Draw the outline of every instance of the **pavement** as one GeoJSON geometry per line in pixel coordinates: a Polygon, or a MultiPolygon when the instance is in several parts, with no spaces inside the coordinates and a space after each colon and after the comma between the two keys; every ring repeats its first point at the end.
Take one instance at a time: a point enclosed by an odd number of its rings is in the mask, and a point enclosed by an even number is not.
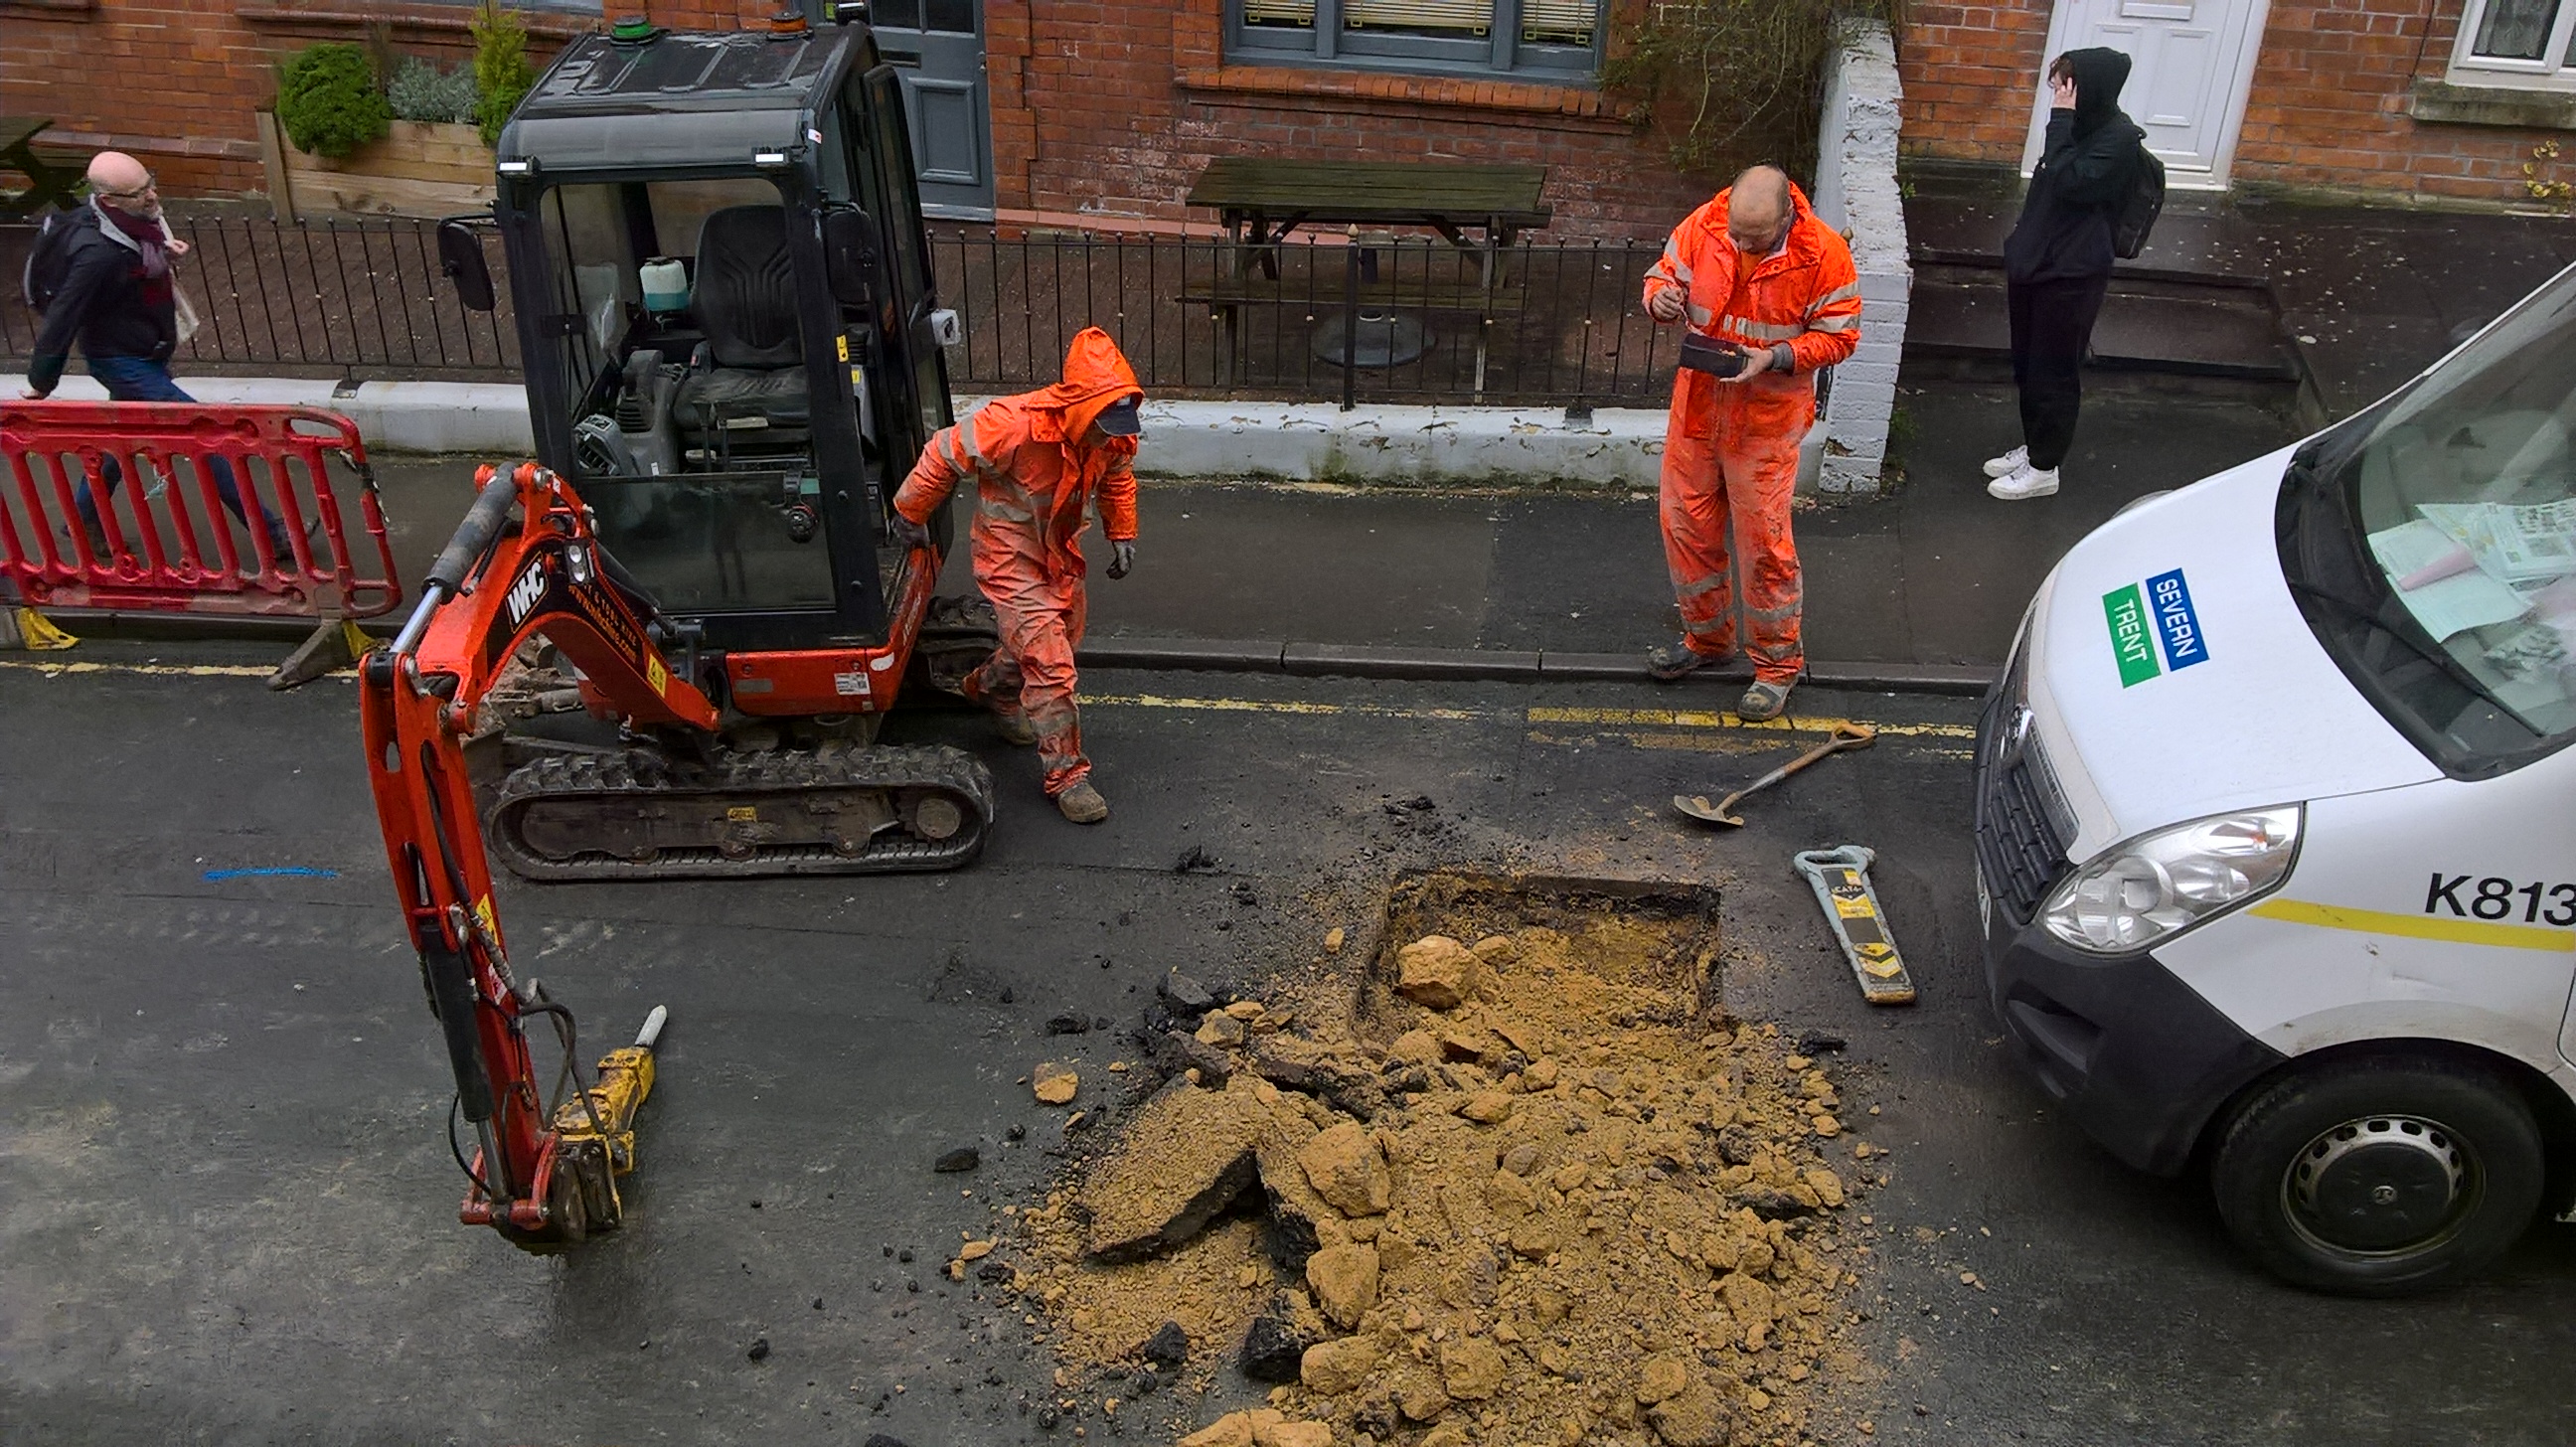
{"type": "MultiPolygon", "coordinates": [[[[2173,192],[2142,255],[2114,273],[2133,282],[2125,335],[2115,338],[2130,366],[2163,361],[2170,369],[2251,371],[2262,346],[2228,322],[2240,314],[2229,298],[2250,288],[2261,295],[2274,325],[2270,345],[2288,347],[2301,377],[2300,416],[2313,427],[2358,412],[2416,373],[2576,259],[2576,232],[2564,215],[2509,215],[2207,198],[2173,192]],[[2178,295],[2196,291],[2202,306],[2177,306],[2178,295]]],[[[1999,265],[2001,244],[2018,213],[2018,200],[1987,185],[1933,181],[1907,201],[1907,223],[1915,257],[1936,268],[1986,260],[1999,265]]],[[[1958,319],[1972,339],[1995,336],[1998,319],[1981,313],[1958,319]]],[[[2000,286],[1972,293],[1990,310],[2001,306],[2000,286]]],[[[2124,331],[2117,299],[2106,307],[2104,327],[2124,331]]]]}
{"type": "Polygon", "coordinates": [[[1757,802],[1740,833],[1686,827],[1662,801],[1764,768],[1801,739],[1668,713],[1673,693],[1643,685],[1519,686],[1091,672],[1085,726],[1114,818],[1082,831],[1039,806],[1034,763],[963,712],[899,714],[897,736],[968,746],[992,762],[1005,806],[984,859],[947,876],[498,888],[518,964],[577,1012],[593,1049],[662,1003],[672,1010],[624,1231],[547,1260],[455,1223],[444,1061],[385,877],[345,681],[267,694],[256,644],[91,642],[79,673],[45,674],[59,659],[0,658],[0,1001],[0,1441],[36,1443],[861,1443],[880,1433],[913,1447],[1171,1438],[1257,1396],[1203,1343],[1214,1378],[1101,1413],[1102,1388],[1060,1389],[1017,1299],[937,1271],[953,1245],[1044,1199],[1073,1143],[1018,1082],[1042,1058],[1076,1062],[1098,1127],[1116,1129],[1156,979],[1173,966],[1245,994],[1324,968],[1327,928],[1365,936],[1397,871],[1416,868],[1694,881],[1721,891],[1725,1004],[1742,1017],[1845,1038],[1831,1064],[1855,1132],[1887,1151],[1886,1180],[1848,1213],[1863,1282],[1816,1440],[1926,1443],[2380,1443],[2561,1441],[2576,1235],[2545,1224],[2476,1284],[2429,1299],[2375,1304],[2311,1296],[2270,1282],[2228,1245],[2200,1185],[2135,1176],[2088,1145],[2011,1060],[1989,1013],[1976,960],[1965,699],[1803,692],[1807,730],[1842,715],[1915,729],[1820,766],[1757,802]],[[1878,849],[1877,885],[1923,994],[1911,1010],[1861,1004],[1788,853],[1844,840],[1878,849]],[[965,1177],[932,1172],[938,1153],[974,1144],[984,1164],[965,1177]],[[1110,1022],[1078,1036],[1048,1034],[1056,1015],[1110,1022]],[[1082,1411],[1050,1429],[1038,1408],[1071,1397],[1082,1411]]]}
{"type": "MultiPolygon", "coordinates": [[[[1678,635],[1651,492],[1500,490],[1477,492],[1149,479],[1142,484],[1139,566],[1128,580],[1094,579],[1090,628],[1093,656],[1131,662],[1151,651],[1266,644],[1274,660],[1283,645],[1448,651],[1447,664],[1486,662],[1500,671],[1540,651],[1620,670],[1639,667],[1646,647],[1678,635]]],[[[2055,559],[2131,499],[2192,481],[2293,440],[2287,408],[2272,395],[2171,395],[2113,375],[2097,379],[2057,497],[2008,505],[1986,496],[1980,463],[2019,441],[2009,385],[1906,376],[1898,388],[1905,472],[1889,496],[1865,502],[1804,501],[1794,527],[1806,576],[1806,645],[1820,677],[1975,688],[2007,650],[2022,609],[2055,559]]],[[[400,456],[375,463],[399,576],[417,583],[471,503],[474,458],[400,456]]],[[[958,593],[971,589],[961,551],[942,587],[958,593]]],[[[1704,675],[1682,685],[1692,693],[1728,686],[1704,675]]],[[[142,616],[127,631],[154,632],[164,621],[142,616]]]]}

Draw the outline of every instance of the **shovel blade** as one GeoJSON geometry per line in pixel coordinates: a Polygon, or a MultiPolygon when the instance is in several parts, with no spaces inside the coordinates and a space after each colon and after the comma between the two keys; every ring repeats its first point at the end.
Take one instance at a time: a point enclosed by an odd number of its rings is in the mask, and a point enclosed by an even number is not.
{"type": "Polygon", "coordinates": [[[1727,806],[1732,804],[1737,796],[1731,796],[1713,805],[1706,796],[1690,796],[1676,795],[1673,800],[1674,807],[1684,815],[1706,823],[1728,827],[1743,827],[1744,822],[1741,818],[1726,811],[1727,806]]]}

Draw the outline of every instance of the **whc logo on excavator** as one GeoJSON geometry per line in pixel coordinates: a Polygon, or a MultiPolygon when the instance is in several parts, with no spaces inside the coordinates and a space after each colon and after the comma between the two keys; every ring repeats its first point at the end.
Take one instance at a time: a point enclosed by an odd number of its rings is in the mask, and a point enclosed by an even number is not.
{"type": "Polygon", "coordinates": [[[504,600],[510,628],[514,631],[522,625],[545,593],[550,555],[541,554],[531,559],[510,585],[504,600]]]}

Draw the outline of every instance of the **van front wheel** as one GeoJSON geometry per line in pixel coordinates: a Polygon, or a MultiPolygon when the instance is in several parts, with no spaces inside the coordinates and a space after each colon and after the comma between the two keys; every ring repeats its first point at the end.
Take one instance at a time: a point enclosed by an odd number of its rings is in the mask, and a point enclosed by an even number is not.
{"type": "Polygon", "coordinates": [[[2220,1136],[2211,1171],[2216,1204],[2231,1233],[2267,1270],[2297,1285],[2341,1294],[2393,1296],[2444,1285],[2475,1271],[2509,1247],[2532,1222],[2542,1190],[2544,1162],[2539,1132],[2527,1105],[2509,1081],[2473,1065],[2428,1057],[2341,1060],[2290,1074],[2259,1090],[2232,1115],[2220,1136]]]}

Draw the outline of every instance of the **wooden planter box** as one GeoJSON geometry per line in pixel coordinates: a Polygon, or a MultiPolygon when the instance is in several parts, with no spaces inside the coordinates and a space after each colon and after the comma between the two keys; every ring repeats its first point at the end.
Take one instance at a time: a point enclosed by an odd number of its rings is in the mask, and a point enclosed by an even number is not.
{"type": "Polygon", "coordinates": [[[393,121],[388,136],[343,158],[330,159],[295,150],[269,112],[259,115],[264,146],[272,157],[270,184],[273,204],[285,220],[305,211],[440,217],[489,207],[495,192],[494,160],[474,125],[393,121]]]}

